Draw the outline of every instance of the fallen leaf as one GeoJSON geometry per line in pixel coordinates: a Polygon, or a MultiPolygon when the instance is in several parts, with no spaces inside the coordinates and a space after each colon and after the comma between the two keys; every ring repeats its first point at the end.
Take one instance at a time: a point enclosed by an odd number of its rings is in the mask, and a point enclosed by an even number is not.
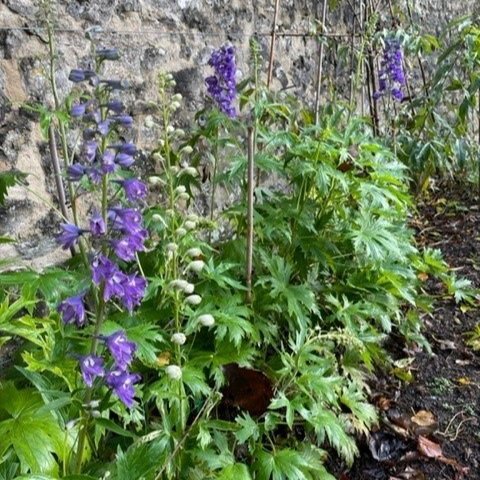
{"type": "Polygon", "coordinates": [[[419,452],[426,457],[431,458],[437,458],[442,457],[442,450],[440,445],[432,441],[425,437],[420,435],[418,438],[418,444],[417,444],[419,452]]]}
{"type": "Polygon", "coordinates": [[[428,280],[429,276],[428,274],[424,272],[419,272],[417,276],[418,277],[420,281],[424,282],[428,280]]]}
{"type": "Polygon", "coordinates": [[[381,397],[377,399],[376,403],[378,408],[382,411],[386,411],[390,409],[392,403],[392,399],[389,399],[385,397],[381,396],[381,397]]]}
{"type": "Polygon", "coordinates": [[[168,351],[160,353],[157,357],[157,365],[161,367],[163,367],[167,365],[169,365],[171,357],[171,352],[168,351]]]}
{"type": "Polygon", "coordinates": [[[424,426],[425,427],[434,425],[436,422],[435,418],[432,412],[424,410],[420,410],[420,411],[415,414],[415,415],[411,417],[411,421],[420,426],[424,426]]]}
{"type": "Polygon", "coordinates": [[[380,431],[378,432],[374,432],[370,437],[368,443],[369,449],[374,459],[381,462],[398,460],[403,452],[405,451],[406,447],[405,443],[390,433],[380,431]]]}
{"type": "Polygon", "coordinates": [[[465,385],[463,386],[470,385],[473,383],[468,377],[467,377],[461,377],[457,379],[456,378],[456,382],[460,385],[465,385]]]}

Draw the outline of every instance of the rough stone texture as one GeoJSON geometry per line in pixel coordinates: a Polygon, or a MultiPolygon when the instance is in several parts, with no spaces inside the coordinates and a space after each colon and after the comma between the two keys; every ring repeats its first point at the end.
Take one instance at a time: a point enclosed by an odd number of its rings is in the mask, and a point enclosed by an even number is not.
{"type": "MultiPolygon", "coordinates": [[[[156,100],[155,78],[160,70],[173,72],[177,81],[177,89],[185,98],[181,122],[204,105],[203,78],[208,70],[206,64],[212,49],[228,41],[236,45],[238,64],[243,75],[248,74],[249,40],[256,33],[268,33],[271,28],[275,1],[269,0],[74,0],[58,3],[56,18],[57,23],[58,67],[56,78],[62,99],[70,91],[71,85],[67,77],[71,68],[89,66],[89,44],[82,33],[88,28],[100,26],[104,29],[98,36],[100,46],[117,46],[123,53],[122,61],[108,64],[107,74],[112,77],[129,79],[133,87],[125,99],[136,120],[135,138],[140,147],[147,148],[154,144],[155,132],[148,124],[147,102],[156,100]]],[[[27,100],[51,104],[52,100],[45,74],[48,58],[44,31],[40,29],[38,2],[34,0],[3,0],[0,5],[0,120],[0,172],[14,168],[29,173],[28,188],[18,187],[10,189],[6,206],[0,210],[0,235],[10,235],[18,241],[15,245],[0,246],[0,258],[18,256],[18,261],[39,268],[66,258],[66,254],[55,246],[53,234],[59,218],[51,207],[57,203],[48,157],[48,148],[32,115],[18,107],[27,100]]],[[[282,89],[309,99],[313,98],[315,69],[318,47],[315,39],[300,37],[279,37],[276,44],[273,89],[282,89]]],[[[479,0],[420,0],[415,3],[415,17],[432,32],[440,33],[446,22],[458,15],[471,12],[479,0]]],[[[278,31],[308,32],[319,14],[320,0],[281,0],[281,9],[278,21],[278,31]]],[[[347,4],[330,15],[329,30],[346,32],[353,16],[347,4]]],[[[329,76],[337,81],[348,81],[348,76],[339,71],[338,66],[326,68],[326,83],[329,76]]],[[[259,35],[259,41],[267,64],[270,37],[259,35]]],[[[327,49],[326,58],[333,65],[331,51],[327,49]]]]}

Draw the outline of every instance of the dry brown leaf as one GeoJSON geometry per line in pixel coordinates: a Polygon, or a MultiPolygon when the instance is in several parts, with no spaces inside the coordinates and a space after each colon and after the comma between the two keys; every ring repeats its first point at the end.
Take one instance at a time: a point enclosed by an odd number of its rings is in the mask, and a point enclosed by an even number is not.
{"type": "Polygon", "coordinates": [[[420,426],[427,427],[436,424],[436,421],[434,416],[432,412],[424,410],[419,410],[415,415],[411,417],[411,421],[420,426]]]}
{"type": "Polygon", "coordinates": [[[418,442],[417,446],[420,453],[426,457],[431,458],[438,458],[442,457],[442,450],[440,445],[432,441],[425,437],[420,435],[418,438],[418,442]]]}
{"type": "Polygon", "coordinates": [[[469,379],[471,378],[465,377],[461,377],[456,380],[456,382],[460,385],[465,385],[463,386],[471,385],[473,382],[469,379]]]}

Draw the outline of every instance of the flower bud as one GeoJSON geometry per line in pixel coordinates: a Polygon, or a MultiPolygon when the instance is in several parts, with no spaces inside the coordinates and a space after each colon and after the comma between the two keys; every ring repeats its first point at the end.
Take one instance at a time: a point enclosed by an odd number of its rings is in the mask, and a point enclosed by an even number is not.
{"type": "Polygon", "coordinates": [[[176,129],[175,131],[175,135],[177,138],[181,138],[185,136],[185,131],[182,129],[176,129]]]}
{"type": "Polygon", "coordinates": [[[168,243],[166,247],[167,251],[172,252],[176,252],[178,248],[178,245],[172,242],[170,243],[168,243]]]}
{"type": "Polygon", "coordinates": [[[205,262],[202,260],[194,260],[188,264],[187,269],[193,271],[197,273],[201,271],[205,266],[205,262]]]}
{"type": "Polygon", "coordinates": [[[180,152],[181,153],[188,155],[192,153],[193,153],[193,148],[189,145],[187,145],[181,149],[180,152]]]}
{"type": "Polygon", "coordinates": [[[182,193],[178,195],[178,200],[185,201],[190,199],[190,195],[189,194],[185,192],[186,193],[182,193]]]}
{"type": "Polygon", "coordinates": [[[195,177],[198,175],[198,172],[196,168],[192,167],[186,167],[181,170],[182,175],[183,174],[185,174],[190,176],[195,177]]]}
{"type": "Polygon", "coordinates": [[[203,298],[199,295],[193,294],[194,295],[189,295],[189,296],[185,298],[186,303],[190,304],[191,305],[198,305],[201,303],[202,299],[203,298]]]}
{"type": "Polygon", "coordinates": [[[170,172],[172,175],[176,175],[179,171],[179,167],[175,165],[174,165],[170,167],[170,172]]]}
{"type": "Polygon", "coordinates": [[[181,105],[180,104],[179,102],[172,102],[170,105],[170,109],[171,111],[175,111],[179,109],[181,105]]]}
{"type": "Polygon", "coordinates": [[[185,344],[186,340],[186,336],[182,333],[178,332],[172,335],[171,340],[174,344],[180,345],[180,346],[185,344]]]}
{"type": "Polygon", "coordinates": [[[146,128],[152,128],[155,126],[155,122],[152,116],[151,117],[150,115],[146,117],[144,121],[144,124],[146,128]]]}
{"type": "Polygon", "coordinates": [[[172,125],[168,125],[166,129],[166,132],[170,134],[174,132],[175,130],[175,129],[172,125]]]}
{"type": "Polygon", "coordinates": [[[183,290],[190,284],[186,280],[178,279],[171,281],[169,285],[171,288],[179,290],[183,290]]]}
{"type": "Polygon", "coordinates": [[[214,325],[215,324],[215,320],[213,316],[210,314],[203,314],[198,317],[198,321],[202,326],[209,327],[214,325]]]}
{"type": "Polygon", "coordinates": [[[188,295],[192,294],[194,291],[195,285],[191,283],[187,283],[187,285],[183,288],[183,292],[188,295]]]}
{"type": "Polygon", "coordinates": [[[101,416],[101,412],[97,410],[92,410],[90,413],[90,415],[94,418],[100,418],[101,416]]]}
{"type": "Polygon", "coordinates": [[[172,101],[176,101],[177,102],[181,101],[183,97],[181,97],[183,96],[179,93],[176,94],[172,96],[172,101]]]}
{"type": "Polygon", "coordinates": [[[199,218],[198,215],[194,214],[195,213],[191,213],[187,215],[186,218],[187,221],[198,222],[199,218]]]}
{"type": "Polygon", "coordinates": [[[176,365],[171,365],[167,366],[165,371],[169,378],[173,380],[180,380],[182,376],[182,371],[180,367],[176,365]]]}
{"type": "Polygon", "coordinates": [[[195,222],[188,220],[184,223],[184,228],[188,231],[194,230],[196,227],[196,222],[195,222]]]}
{"type": "Polygon", "coordinates": [[[186,255],[193,258],[202,256],[203,253],[201,249],[194,247],[192,248],[190,248],[186,253],[186,255]]]}
{"type": "Polygon", "coordinates": [[[153,221],[158,222],[162,222],[163,224],[163,217],[159,214],[153,214],[151,218],[153,221]]]}
{"type": "Polygon", "coordinates": [[[161,177],[155,176],[150,176],[148,179],[148,183],[151,185],[157,185],[162,184],[164,183],[161,177]]]}
{"type": "Polygon", "coordinates": [[[178,228],[175,232],[177,236],[181,237],[185,236],[187,232],[184,228],[180,227],[181,228],[178,228]]]}
{"type": "Polygon", "coordinates": [[[182,185],[180,185],[175,188],[175,193],[180,194],[185,193],[186,191],[186,187],[182,185]]]}
{"type": "Polygon", "coordinates": [[[164,157],[158,152],[154,152],[152,156],[153,160],[155,160],[157,162],[164,162],[164,157]]]}

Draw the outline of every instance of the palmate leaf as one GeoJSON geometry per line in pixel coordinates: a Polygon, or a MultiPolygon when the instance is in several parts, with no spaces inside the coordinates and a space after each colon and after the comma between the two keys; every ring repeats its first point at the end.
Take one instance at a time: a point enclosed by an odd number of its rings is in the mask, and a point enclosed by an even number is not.
{"type": "Polygon", "coordinates": [[[217,480],[252,480],[252,477],[246,464],[236,463],[223,468],[219,475],[217,476],[217,480]]]}
{"type": "Polygon", "coordinates": [[[64,460],[64,453],[69,451],[72,446],[72,442],[59,425],[50,411],[41,410],[45,406],[39,393],[30,389],[17,390],[13,383],[7,383],[0,386],[0,414],[3,419],[0,423],[0,455],[4,454],[11,447],[19,459],[22,473],[56,474],[58,470],[57,459],[64,460]]]}

